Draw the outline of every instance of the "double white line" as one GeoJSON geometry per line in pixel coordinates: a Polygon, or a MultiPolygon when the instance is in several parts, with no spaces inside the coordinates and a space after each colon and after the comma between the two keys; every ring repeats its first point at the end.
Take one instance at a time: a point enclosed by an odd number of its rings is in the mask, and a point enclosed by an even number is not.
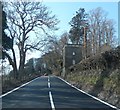
{"type": "MultiPolygon", "coordinates": [[[[50,90],[49,91],[49,95],[51,106],[52,110],[55,110],[55,106],[53,100],[52,94],[50,90]]],[[[50,81],[50,77],[48,75],[48,88],[51,88],[50,81]]]]}

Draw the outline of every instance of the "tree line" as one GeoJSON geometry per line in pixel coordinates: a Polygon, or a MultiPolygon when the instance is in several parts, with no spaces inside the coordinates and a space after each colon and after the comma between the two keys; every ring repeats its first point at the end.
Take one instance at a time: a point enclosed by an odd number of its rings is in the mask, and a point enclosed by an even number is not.
{"type": "Polygon", "coordinates": [[[77,12],[76,10],[76,14],[72,19],[69,24],[70,24],[71,28],[69,32],[69,37],[73,45],[74,44],[80,44],[83,48],[83,56],[85,56],[85,58],[91,55],[94,55],[101,52],[101,48],[105,45],[108,46],[113,47],[113,46],[115,42],[115,22],[111,19],[109,19],[108,20],[106,12],[101,8],[99,6],[98,8],[91,10],[87,13],[86,13],[84,8],[80,8],[77,12]]]}
{"type": "Polygon", "coordinates": [[[71,21],[68,21],[70,28],[69,32],[67,32],[63,33],[60,37],[60,39],[57,39],[57,36],[51,34],[53,30],[54,31],[58,30],[57,23],[58,25],[59,21],[56,17],[56,16],[51,14],[51,10],[50,12],[47,7],[40,2],[24,2],[21,0],[18,2],[12,2],[2,3],[3,5],[3,12],[2,16],[3,20],[2,24],[4,28],[3,27],[2,52],[3,59],[7,59],[12,67],[13,68],[14,78],[18,78],[19,74],[21,74],[24,72],[26,65],[25,63],[27,55],[27,52],[31,52],[35,50],[41,51],[45,53],[42,57],[45,61],[49,67],[51,69],[57,71],[61,71],[63,60],[62,62],[63,50],[64,45],[69,43],[74,44],[78,44],[82,46],[83,56],[83,58],[86,58],[92,55],[98,54],[98,53],[102,52],[102,48],[103,46],[107,46],[112,47],[115,41],[115,24],[113,20],[107,18],[106,12],[101,8],[100,7],[89,11],[90,12],[86,12],[84,8],[80,8],[71,19],[71,21]],[[19,63],[19,65],[17,65],[17,60],[19,63]],[[16,48],[18,50],[18,54],[16,50],[16,48]]]}
{"type": "Polygon", "coordinates": [[[3,25],[6,26],[4,30],[4,34],[6,30],[6,34],[7,35],[3,36],[2,42],[3,49],[2,51],[3,59],[7,58],[9,62],[13,69],[14,73],[14,77],[17,79],[19,74],[23,73],[24,67],[25,67],[26,55],[28,51],[37,50],[41,51],[43,46],[49,41],[50,36],[47,30],[51,31],[55,30],[53,31],[57,30],[57,28],[56,26],[58,23],[59,22],[55,15],[51,15],[51,14],[50,10],[49,12],[46,6],[41,3],[43,2],[25,2],[21,0],[18,2],[7,2],[3,3],[3,9],[5,13],[5,15],[3,12],[3,16],[5,23],[3,21],[3,25]],[[17,65],[17,61],[19,60],[19,65],[17,65]],[[16,51],[17,51],[18,49],[18,56],[16,51]],[[33,36],[30,35],[34,35],[34,39],[33,36]],[[16,45],[17,49],[15,48],[16,45]]]}
{"type": "Polygon", "coordinates": [[[72,44],[79,45],[82,47],[82,58],[85,59],[92,56],[92,57],[99,54],[109,50],[115,47],[116,46],[115,25],[115,21],[111,19],[107,18],[107,12],[105,12],[102,8],[98,7],[98,8],[90,10],[89,12],[86,12],[84,8],[80,8],[79,10],[74,13],[76,13],[72,18],[70,22],[68,22],[70,26],[70,28],[69,32],[66,32],[62,34],[58,40],[55,39],[53,43],[52,41],[48,47],[48,48],[50,55],[48,54],[46,59],[50,64],[53,60],[52,67],[55,63],[57,66],[56,68],[59,68],[59,72],[60,70],[60,65],[62,69],[62,65],[63,61],[62,59],[64,52],[63,54],[63,49],[64,45],[68,44],[72,44]],[[56,61],[60,60],[60,64],[56,61]],[[55,57],[52,57],[53,56],[55,57]]]}

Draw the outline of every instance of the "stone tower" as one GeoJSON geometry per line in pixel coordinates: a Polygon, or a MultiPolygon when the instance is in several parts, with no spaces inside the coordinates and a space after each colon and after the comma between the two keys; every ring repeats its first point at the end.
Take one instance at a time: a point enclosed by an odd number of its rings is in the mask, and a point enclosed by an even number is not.
{"type": "Polygon", "coordinates": [[[68,44],[64,46],[63,51],[63,75],[64,77],[67,68],[78,63],[82,60],[82,49],[80,45],[72,44],[68,44]]]}

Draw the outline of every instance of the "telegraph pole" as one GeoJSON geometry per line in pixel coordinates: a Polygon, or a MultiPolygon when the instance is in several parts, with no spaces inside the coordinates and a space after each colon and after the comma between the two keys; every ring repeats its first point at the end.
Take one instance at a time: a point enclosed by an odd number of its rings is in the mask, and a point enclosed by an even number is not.
{"type": "Polygon", "coordinates": [[[86,31],[87,27],[83,27],[84,31],[84,48],[85,60],[87,57],[87,40],[86,31]]]}

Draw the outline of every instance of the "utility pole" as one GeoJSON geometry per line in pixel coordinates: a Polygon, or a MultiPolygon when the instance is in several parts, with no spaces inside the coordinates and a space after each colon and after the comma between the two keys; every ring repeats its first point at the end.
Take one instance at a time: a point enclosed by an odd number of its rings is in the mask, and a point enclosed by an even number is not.
{"type": "Polygon", "coordinates": [[[83,28],[84,30],[84,50],[85,60],[87,57],[87,40],[86,31],[87,27],[84,26],[83,28]]]}

